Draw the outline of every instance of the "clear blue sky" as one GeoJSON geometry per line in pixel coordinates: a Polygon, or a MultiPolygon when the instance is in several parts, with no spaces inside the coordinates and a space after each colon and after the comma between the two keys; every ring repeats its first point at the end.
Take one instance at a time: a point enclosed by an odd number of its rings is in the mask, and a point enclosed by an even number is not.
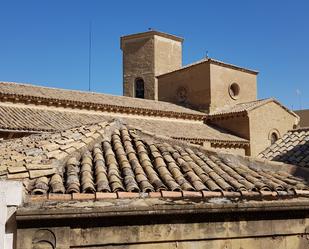
{"type": "Polygon", "coordinates": [[[192,1],[170,0],[143,1],[67,0],[19,0],[0,0],[0,81],[23,82],[56,87],[87,90],[88,86],[88,37],[89,21],[92,21],[93,38],[92,55],[92,91],[122,95],[122,56],[118,39],[122,35],[146,31],[149,27],[185,38],[183,53],[183,63],[187,64],[203,58],[208,50],[210,57],[241,66],[257,69],[260,73],[258,79],[258,98],[274,97],[290,108],[299,109],[300,103],[295,90],[300,89],[302,108],[309,108],[309,1],[281,1],[277,0],[235,1],[192,1]]]}

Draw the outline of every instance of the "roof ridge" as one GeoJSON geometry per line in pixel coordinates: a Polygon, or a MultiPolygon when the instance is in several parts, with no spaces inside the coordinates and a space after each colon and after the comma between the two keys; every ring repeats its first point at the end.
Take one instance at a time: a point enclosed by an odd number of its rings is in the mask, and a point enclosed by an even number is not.
{"type": "MultiPolygon", "coordinates": [[[[117,95],[106,93],[96,92],[83,90],[71,89],[62,88],[39,85],[36,85],[31,83],[27,83],[11,82],[0,81],[0,85],[3,84],[12,84],[12,85],[28,87],[43,88],[48,89],[65,91],[70,92],[74,92],[86,94],[102,95],[114,97],[132,98],[132,97],[125,96],[121,95],[117,95]]],[[[148,102],[146,101],[153,102],[160,102],[162,101],[158,101],[149,99],[144,99],[136,98],[137,101],[143,101],[148,102]]],[[[173,103],[170,103],[170,104],[179,106],[173,103]]],[[[0,91],[1,93],[1,89],[0,91]]],[[[186,108],[185,106],[184,108],[186,108]]]]}
{"type": "Polygon", "coordinates": [[[309,126],[305,127],[301,127],[289,130],[288,132],[298,132],[305,131],[309,131],[309,126]]]}
{"type": "Polygon", "coordinates": [[[275,99],[273,97],[269,97],[269,98],[258,99],[250,101],[239,103],[235,104],[237,105],[241,105],[244,104],[253,103],[262,102],[271,100],[275,99]]]}
{"type": "Polygon", "coordinates": [[[229,63],[224,62],[219,60],[207,57],[204,58],[188,64],[172,71],[158,75],[155,77],[160,77],[166,75],[189,68],[189,67],[201,64],[205,62],[208,62],[216,64],[225,66],[239,70],[251,73],[258,74],[258,71],[251,69],[239,66],[229,63]]]}
{"type": "Polygon", "coordinates": [[[248,111],[251,111],[261,106],[270,102],[274,102],[282,108],[298,119],[300,118],[297,114],[290,110],[273,97],[269,97],[271,98],[260,99],[252,101],[239,103],[231,106],[225,106],[225,107],[221,109],[217,109],[217,110],[206,115],[206,118],[214,118],[222,116],[227,116],[242,113],[248,113],[248,111]],[[248,105],[250,106],[245,106],[248,105]]]}

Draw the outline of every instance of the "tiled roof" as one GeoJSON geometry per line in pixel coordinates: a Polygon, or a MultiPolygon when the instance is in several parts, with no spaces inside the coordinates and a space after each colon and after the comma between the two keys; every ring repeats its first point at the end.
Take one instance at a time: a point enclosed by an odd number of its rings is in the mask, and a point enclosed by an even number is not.
{"type": "Polygon", "coordinates": [[[299,129],[293,130],[287,132],[283,137],[278,140],[273,144],[258,155],[260,158],[264,158],[269,160],[278,161],[286,163],[300,166],[305,167],[309,167],[309,128],[303,128],[299,129]]]}
{"type": "Polygon", "coordinates": [[[154,135],[125,125],[118,121],[110,123],[99,123],[52,134],[43,134],[5,141],[0,144],[1,165],[0,170],[0,178],[19,179],[24,180],[25,189],[27,193],[32,195],[49,193],[54,194],[105,193],[117,193],[118,197],[123,193],[135,193],[142,194],[164,192],[165,196],[174,195],[182,191],[204,196],[210,194],[215,196],[218,191],[225,194],[232,193],[236,195],[244,193],[251,193],[256,196],[264,195],[265,191],[273,195],[290,194],[294,196],[300,191],[308,189],[307,179],[292,175],[293,170],[280,170],[270,167],[265,163],[260,166],[258,162],[250,161],[240,156],[219,154],[207,151],[200,147],[154,135]]]}
{"type": "Polygon", "coordinates": [[[231,134],[224,130],[217,127],[213,127],[202,122],[198,122],[194,121],[192,122],[173,120],[152,119],[128,118],[122,118],[126,123],[135,127],[140,128],[143,130],[150,131],[155,134],[167,136],[172,138],[177,139],[194,142],[195,141],[200,142],[204,141],[227,142],[239,144],[249,144],[249,141],[247,140],[231,134]]]}
{"type": "MultiPolygon", "coordinates": [[[[58,108],[35,108],[32,106],[22,105],[13,105],[15,104],[5,105],[0,103],[0,129],[5,130],[32,131],[43,131],[50,132],[68,129],[71,128],[92,123],[106,121],[112,119],[112,116],[99,112],[76,112],[58,108]]],[[[235,136],[217,128],[214,128],[200,121],[187,121],[179,119],[145,118],[141,117],[137,118],[123,116],[122,119],[129,124],[137,126],[145,130],[148,130],[158,134],[164,135],[183,140],[201,141],[221,141],[247,144],[248,141],[239,137],[235,136]]]]}
{"type": "Polygon", "coordinates": [[[270,102],[274,102],[276,103],[296,117],[298,117],[295,113],[291,111],[282,105],[276,100],[272,98],[267,98],[269,99],[262,99],[254,101],[247,102],[234,105],[230,105],[223,107],[219,108],[207,115],[208,120],[209,119],[222,116],[231,116],[242,113],[246,113],[251,111],[261,106],[270,102]]]}
{"type": "Polygon", "coordinates": [[[131,113],[148,116],[165,116],[186,119],[197,119],[202,120],[204,116],[203,113],[170,103],[122,96],[118,96],[89,92],[52,88],[25,84],[6,82],[0,82],[0,96],[2,101],[8,101],[39,104],[68,107],[80,109],[95,110],[99,110],[108,112],[131,113]]]}
{"type": "Polygon", "coordinates": [[[96,122],[102,121],[106,119],[103,115],[96,115],[83,113],[79,113],[67,111],[61,111],[56,109],[44,108],[46,109],[41,109],[25,106],[22,107],[13,105],[0,105],[0,129],[5,130],[28,131],[44,131],[49,132],[63,130],[74,127],[96,122]]]}

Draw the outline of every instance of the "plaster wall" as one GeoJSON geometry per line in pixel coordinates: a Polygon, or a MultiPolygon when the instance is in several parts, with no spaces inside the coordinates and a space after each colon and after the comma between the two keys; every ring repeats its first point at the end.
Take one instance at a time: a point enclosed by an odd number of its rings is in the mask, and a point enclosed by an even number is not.
{"type": "Polygon", "coordinates": [[[272,131],[276,132],[279,136],[279,138],[283,136],[288,130],[293,129],[293,127],[297,122],[298,119],[293,115],[288,112],[280,106],[274,102],[270,102],[254,110],[249,113],[250,125],[250,140],[251,156],[255,156],[266,148],[271,145],[270,134],[272,131]]]}
{"type": "Polygon", "coordinates": [[[211,99],[210,112],[215,110],[220,107],[228,105],[232,105],[245,102],[253,101],[257,99],[257,79],[256,74],[251,73],[231,68],[224,66],[211,63],[210,66],[210,84],[211,94],[210,92],[211,99]],[[230,96],[229,91],[229,86],[233,83],[237,83],[240,89],[239,94],[235,100],[230,96]]]}
{"type": "Polygon", "coordinates": [[[21,182],[9,181],[0,181],[0,248],[7,249],[11,249],[15,248],[14,237],[16,238],[16,224],[14,215],[16,210],[16,207],[22,203],[22,192],[23,188],[21,182]]]}

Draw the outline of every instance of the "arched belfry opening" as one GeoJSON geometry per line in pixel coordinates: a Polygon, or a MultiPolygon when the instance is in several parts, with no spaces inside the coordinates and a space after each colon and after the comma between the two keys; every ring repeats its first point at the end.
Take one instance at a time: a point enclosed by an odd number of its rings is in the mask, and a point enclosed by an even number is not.
{"type": "Polygon", "coordinates": [[[154,100],[158,100],[158,81],[157,76],[179,69],[182,65],[182,43],[183,39],[179,37],[158,31],[151,30],[142,33],[127,35],[121,37],[121,48],[123,52],[123,94],[124,96],[148,99],[154,100]],[[144,89],[143,86],[142,81],[144,84],[144,89]]]}
{"type": "Polygon", "coordinates": [[[133,95],[137,98],[144,98],[144,80],[142,78],[137,78],[135,81],[135,85],[134,89],[135,91],[135,95],[133,95]]]}

